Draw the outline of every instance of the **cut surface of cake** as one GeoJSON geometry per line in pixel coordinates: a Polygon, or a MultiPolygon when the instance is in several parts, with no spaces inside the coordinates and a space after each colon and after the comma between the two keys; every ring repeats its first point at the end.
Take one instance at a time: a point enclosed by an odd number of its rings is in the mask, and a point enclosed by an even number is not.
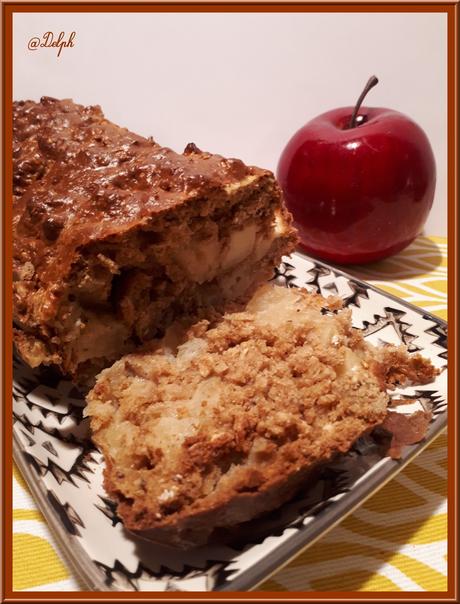
{"type": "Polygon", "coordinates": [[[316,466],[349,449],[356,439],[385,420],[388,403],[387,385],[413,380],[431,381],[436,370],[418,355],[409,355],[400,347],[375,348],[365,342],[360,331],[352,328],[350,310],[339,310],[338,300],[269,284],[258,289],[243,312],[229,313],[213,323],[203,320],[190,329],[186,341],[174,349],[165,343],[161,348],[129,354],[101,373],[86,401],[94,440],[105,456],[105,489],[117,503],[117,511],[127,528],[153,540],[185,548],[205,543],[216,529],[233,527],[273,509],[290,499],[316,466]],[[393,365],[396,361],[402,367],[399,373],[393,365]]]}
{"type": "Polygon", "coordinates": [[[253,287],[269,278],[283,255],[292,251],[297,238],[288,212],[284,209],[281,193],[271,171],[247,166],[240,161],[202,152],[193,144],[189,144],[182,155],[107,121],[99,107],[84,107],[69,100],[61,101],[45,97],[39,102],[23,101],[14,103],[13,148],[14,178],[14,293],[15,343],[22,357],[33,367],[43,363],[56,365],[65,373],[84,381],[125,353],[162,333],[175,317],[195,314],[204,306],[220,306],[228,300],[244,299],[253,287]]]}

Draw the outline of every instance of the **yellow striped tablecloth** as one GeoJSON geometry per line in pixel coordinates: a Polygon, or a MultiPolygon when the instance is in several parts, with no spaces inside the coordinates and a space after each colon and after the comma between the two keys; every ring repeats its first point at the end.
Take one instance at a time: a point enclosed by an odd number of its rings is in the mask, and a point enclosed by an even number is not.
{"type": "MultiPolygon", "coordinates": [[[[403,471],[354,513],[261,586],[260,591],[447,591],[447,524],[446,479],[447,467],[446,436],[442,435],[403,471]]],[[[84,588],[66,565],[58,546],[38,510],[19,471],[14,467],[13,502],[13,590],[46,591],[78,591],[84,588]]],[[[443,318],[447,317],[447,241],[439,237],[419,237],[412,245],[396,256],[376,264],[347,270],[356,276],[443,318]]]]}

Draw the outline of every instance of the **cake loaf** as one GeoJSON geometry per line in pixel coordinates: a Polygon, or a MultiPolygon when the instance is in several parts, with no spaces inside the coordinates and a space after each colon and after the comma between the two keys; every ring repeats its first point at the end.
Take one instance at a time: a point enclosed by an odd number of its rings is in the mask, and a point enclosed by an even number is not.
{"type": "Polygon", "coordinates": [[[88,397],[87,413],[90,417],[93,439],[105,455],[105,487],[126,527],[152,540],[185,548],[203,544],[223,529],[229,529],[276,508],[291,497],[317,466],[350,449],[356,439],[385,420],[389,398],[386,387],[431,381],[438,371],[426,360],[394,346],[376,348],[366,343],[360,331],[352,328],[350,309],[333,313],[339,302],[300,290],[266,285],[260,287],[243,312],[229,313],[213,324],[202,320],[190,330],[187,341],[175,349],[166,343],[161,349],[129,354],[101,373],[88,397]]]}
{"type": "Polygon", "coordinates": [[[107,121],[98,106],[84,107],[69,101],[43,97],[40,102],[22,101],[14,103],[13,155],[14,167],[14,294],[15,344],[28,365],[52,364],[81,383],[90,382],[95,374],[121,356],[161,334],[176,317],[195,316],[205,307],[219,307],[231,300],[245,300],[254,286],[271,276],[274,266],[295,246],[296,236],[272,172],[247,166],[243,162],[200,151],[194,144],[189,144],[182,155],[107,121]]]}

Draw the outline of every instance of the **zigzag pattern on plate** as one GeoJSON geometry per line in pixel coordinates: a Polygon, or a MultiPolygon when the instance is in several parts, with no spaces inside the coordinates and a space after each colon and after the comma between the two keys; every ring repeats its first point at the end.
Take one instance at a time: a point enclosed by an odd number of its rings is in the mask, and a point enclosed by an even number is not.
{"type": "MultiPolygon", "coordinates": [[[[73,551],[91,571],[95,582],[114,590],[202,591],[230,589],[236,580],[251,583],[250,573],[277,555],[281,546],[301,537],[304,544],[315,531],[316,522],[327,518],[334,508],[363,483],[369,473],[381,467],[382,453],[373,439],[361,439],[349,453],[322,470],[304,493],[300,492],[294,500],[277,510],[232,532],[232,545],[211,545],[188,552],[175,552],[168,548],[147,543],[125,531],[102,487],[103,459],[89,439],[88,426],[82,414],[83,400],[73,386],[67,382],[59,380],[52,371],[33,372],[16,361],[15,369],[14,413],[15,417],[14,433],[22,453],[35,475],[35,479],[46,496],[50,507],[74,544],[73,551]]],[[[352,310],[354,326],[363,330],[370,341],[405,342],[414,350],[422,350],[439,368],[445,365],[445,342],[442,325],[432,318],[410,309],[361,283],[350,279],[332,269],[298,255],[293,255],[277,270],[275,278],[278,283],[291,287],[303,286],[326,295],[339,295],[352,310]]],[[[434,384],[417,389],[406,389],[398,393],[404,396],[421,398],[433,407],[436,419],[445,413],[445,371],[434,384]]]]}

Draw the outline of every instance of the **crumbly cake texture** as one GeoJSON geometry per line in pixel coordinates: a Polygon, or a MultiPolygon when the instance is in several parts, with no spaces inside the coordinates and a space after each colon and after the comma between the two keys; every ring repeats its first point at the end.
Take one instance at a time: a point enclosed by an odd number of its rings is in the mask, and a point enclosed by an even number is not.
{"type": "Polygon", "coordinates": [[[90,417],[94,440],[105,456],[105,489],[117,503],[117,511],[127,528],[153,540],[185,548],[205,543],[216,529],[232,527],[273,509],[290,498],[318,464],[330,460],[334,454],[348,451],[354,441],[386,418],[388,401],[387,386],[412,381],[430,381],[437,371],[418,355],[410,355],[402,348],[374,348],[365,342],[360,331],[352,328],[350,310],[336,311],[341,302],[297,289],[288,289],[268,284],[259,288],[243,312],[228,313],[218,322],[201,321],[191,328],[186,341],[175,350],[167,344],[155,350],[129,354],[99,375],[95,388],[89,393],[86,412],[90,417]],[[387,364],[397,360],[405,369],[399,373],[387,364]]]}
{"type": "Polygon", "coordinates": [[[14,103],[14,152],[14,291],[15,343],[21,355],[33,367],[43,363],[56,365],[65,373],[83,382],[122,355],[160,334],[176,316],[199,315],[202,307],[223,305],[228,300],[243,300],[254,286],[269,278],[282,256],[293,250],[297,239],[273,173],[201,151],[193,144],[189,144],[182,155],[107,121],[98,106],[89,107],[45,97],[40,102],[22,101],[14,103]]]}

